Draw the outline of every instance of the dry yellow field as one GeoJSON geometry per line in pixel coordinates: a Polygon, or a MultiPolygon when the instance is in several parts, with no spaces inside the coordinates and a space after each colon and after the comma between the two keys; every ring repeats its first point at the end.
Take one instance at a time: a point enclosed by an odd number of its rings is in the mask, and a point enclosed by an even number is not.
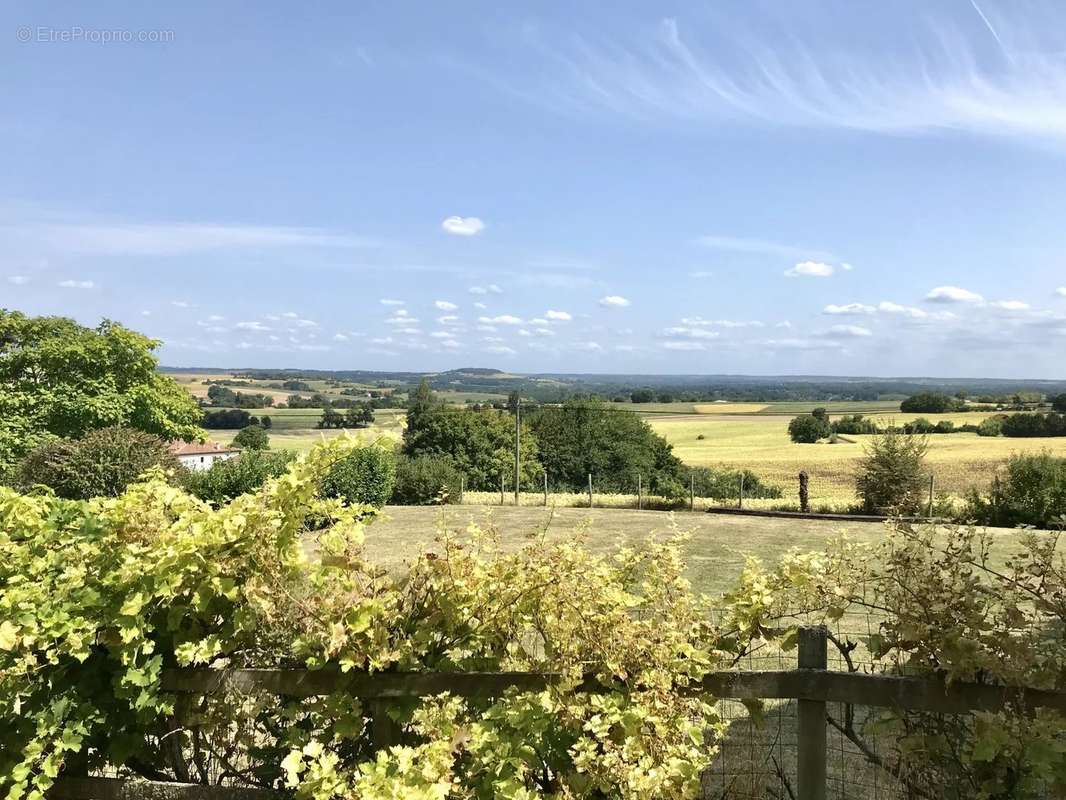
{"type": "MultiPolygon", "coordinates": [[[[687,464],[698,466],[727,466],[750,469],[760,476],[783,487],[789,500],[795,501],[797,493],[797,474],[804,469],[809,475],[812,504],[836,507],[854,502],[853,481],[867,436],[849,436],[855,443],[794,444],[790,441],[787,430],[790,420],[788,416],[709,414],[676,418],[652,418],[649,424],[673,445],[675,454],[687,464]]],[[[930,435],[927,463],[934,474],[938,490],[960,495],[972,488],[986,488],[996,471],[1012,453],[1027,453],[1047,450],[1057,455],[1066,456],[1066,438],[1036,438],[1032,439],[979,437],[974,433],[930,435]]],[[[923,415],[934,422],[944,419],[978,422],[989,413],[923,415]]],[[[881,422],[903,422],[921,415],[877,414],[881,422]]],[[[771,504],[775,501],[754,501],[752,507],[771,504]]]]}
{"type": "Polygon", "coordinates": [[[724,402],[726,403],[712,403],[698,404],[694,406],[696,412],[702,414],[737,414],[756,413],[767,409],[769,405],[761,403],[724,402]]]}

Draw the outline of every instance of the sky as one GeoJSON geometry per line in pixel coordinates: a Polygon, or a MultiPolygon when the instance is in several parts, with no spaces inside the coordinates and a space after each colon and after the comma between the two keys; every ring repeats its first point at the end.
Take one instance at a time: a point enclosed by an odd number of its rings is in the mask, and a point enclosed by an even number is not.
{"type": "Polygon", "coordinates": [[[476,366],[520,372],[707,373],[1066,378],[1066,3],[1003,0],[745,2],[329,3],[68,3],[13,0],[0,7],[0,308],[73,317],[86,325],[112,318],[161,340],[160,359],[168,366],[429,370],[476,366]]]}

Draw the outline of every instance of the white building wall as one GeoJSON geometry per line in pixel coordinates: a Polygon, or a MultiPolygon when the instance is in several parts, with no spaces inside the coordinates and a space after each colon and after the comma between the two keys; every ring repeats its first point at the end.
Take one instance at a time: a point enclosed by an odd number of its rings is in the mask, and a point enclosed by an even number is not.
{"type": "Polygon", "coordinates": [[[239,453],[231,452],[221,452],[217,453],[207,453],[201,454],[179,455],[178,459],[181,464],[192,471],[201,471],[209,469],[217,461],[223,461],[236,457],[239,453]]]}

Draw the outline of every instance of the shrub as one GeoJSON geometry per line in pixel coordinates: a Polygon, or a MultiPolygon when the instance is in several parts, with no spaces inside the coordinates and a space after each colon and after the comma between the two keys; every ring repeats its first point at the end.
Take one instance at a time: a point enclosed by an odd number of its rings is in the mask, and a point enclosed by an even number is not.
{"type": "Polygon", "coordinates": [[[941,393],[921,393],[907,398],[901,402],[900,410],[905,413],[931,413],[936,414],[947,413],[966,410],[966,405],[964,400],[941,393]]]}
{"type": "Polygon", "coordinates": [[[1003,418],[1000,414],[996,416],[989,417],[981,421],[977,428],[977,435],[985,437],[994,437],[1002,435],[1003,418]]]}
{"type": "Polygon", "coordinates": [[[239,431],[233,440],[232,445],[248,450],[264,450],[269,449],[269,437],[264,428],[257,424],[253,424],[243,428],[239,431]]]}
{"type": "Polygon", "coordinates": [[[110,427],[91,432],[77,440],[55,440],[41,445],[27,455],[20,464],[18,482],[25,488],[36,484],[50,487],[60,498],[83,500],[98,497],[116,497],[149,469],[158,468],[176,471],[179,467],[178,461],[170,452],[167,443],[157,436],[130,428],[110,427]]]}
{"type": "Polygon", "coordinates": [[[393,504],[408,505],[427,505],[441,503],[459,503],[461,488],[461,474],[449,459],[426,456],[401,456],[397,462],[396,479],[391,500],[393,504]]]}
{"type": "Polygon", "coordinates": [[[397,468],[397,458],[392,446],[379,442],[356,448],[333,466],[323,481],[322,492],[324,496],[340,498],[349,503],[365,504],[380,507],[386,504],[392,495],[396,480],[397,468]]]}
{"type": "Polygon", "coordinates": [[[316,497],[316,488],[350,443],[338,439],[319,446],[284,477],[215,511],[159,481],[137,485],[110,504],[77,503],[0,491],[0,792],[10,798],[43,797],[59,773],[203,775],[212,753],[225,753],[227,775],[238,785],[284,786],[300,798],[637,797],[656,800],[696,797],[722,728],[712,697],[691,692],[709,670],[728,664],[705,602],[688,590],[679,541],[649,542],[597,555],[571,541],[538,536],[507,550],[474,526],[462,539],[442,528],[434,553],[415,558],[398,574],[366,559],[364,510],[316,497]],[[343,688],[313,701],[236,697],[232,692],[206,697],[193,713],[175,713],[174,695],[162,690],[163,669],[169,666],[291,667],[350,673],[503,671],[562,676],[545,691],[507,691],[492,697],[436,696],[390,704],[398,746],[375,750],[364,704],[343,688]],[[302,536],[307,520],[327,520],[316,541],[321,557],[304,558],[302,536]],[[601,688],[597,694],[579,691],[584,673],[601,688]]]}
{"type": "Polygon", "coordinates": [[[240,495],[258,490],[268,479],[277,477],[284,473],[295,457],[294,453],[285,450],[274,452],[258,450],[248,450],[238,457],[215,462],[209,469],[202,471],[190,471],[185,474],[183,484],[190,493],[203,500],[218,504],[227,502],[240,495]]]}
{"type": "Polygon", "coordinates": [[[741,477],[743,476],[745,497],[755,499],[761,498],[776,499],[782,497],[783,493],[780,487],[764,484],[757,475],[749,470],[718,470],[706,467],[696,467],[691,469],[692,483],[695,495],[699,497],[718,499],[733,499],[738,497],[741,477]]]}
{"type": "Polygon", "coordinates": [[[861,414],[855,414],[853,415],[844,415],[839,419],[831,423],[831,429],[834,433],[846,435],[863,435],[876,434],[880,430],[874,420],[866,418],[861,414]]]}
{"type": "Polygon", "coordinates": [[[794,418],[790,423],[788,429],[791,440],[797,443],[814,443],[829,436],[831,432],[829,424],[824,420],[811,415],[803,415],[794,418]]]}
{"type": "Polygon", "coordinates": [[[1062,413],[1066,413],[1066,394],[1060,394],[1049,399],[1050,400],[1052,408],[1055,412],[1062,413]]]}
{"type": "Polygon", "coordinates": [[[1005,527],[1024,525],[1043,527],[1061,526],[1066,520],[1066,459],[1055,457],[1046,452],[1039,454],[1012,455],[1008,462],[1005,477],[996,476],[993,480],[986,498],[974,491],[971,495],[969,511],[976,521],[983,524],[1005,527]]]}
{"type": "Polygon", "coordinates": [[[1007,437],[1056,437],[1066,435],[1066,415],[1052,413],[1048,414],[1034,413],[1018,413],[1002,416],[1002,434],[1007,437]]]}
{"type": "Polygon", "coordinates": [[[248,411],[241,409],[226,409],[222,410],[206,410],[201,424],[205,429],[240,429],[252,424],[252,416],[248,411]]]}
{"type": "Polygon", "coordinates": [[[921,508],[925,477],[923,473],[925,455],[929,445],[924,437],[903,433],[891,429],[871,440],[860,463],[860,472],[856,480],[857,493],[862,498],[864,511],[909,514],[918,513],[921,508]]]}

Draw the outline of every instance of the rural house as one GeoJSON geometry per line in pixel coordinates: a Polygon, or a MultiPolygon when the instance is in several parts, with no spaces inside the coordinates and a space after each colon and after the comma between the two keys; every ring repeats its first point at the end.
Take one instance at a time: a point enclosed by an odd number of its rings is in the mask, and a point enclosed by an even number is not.
{"type": "Polygon", "coordinates": [[[237,457],[241,452],[238,448],[226,447],[217,442],[191,443],[178,441],[171,443],[170,450],[178,459],[181,464],[192,471],[208,470],[216,461],[222,461],[237,457]]]}

